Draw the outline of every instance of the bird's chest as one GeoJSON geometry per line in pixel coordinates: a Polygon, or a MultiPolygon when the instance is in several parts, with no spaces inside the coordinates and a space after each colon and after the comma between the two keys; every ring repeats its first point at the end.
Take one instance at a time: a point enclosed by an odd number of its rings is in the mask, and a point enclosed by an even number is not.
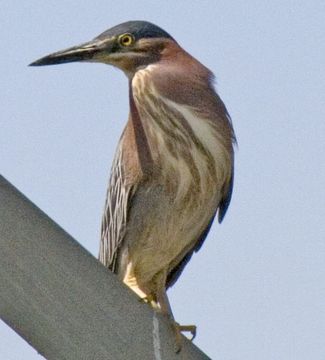
{"type": "Polygon", "coordinates": [[[140,151],[149,151],[145,159],[152,159],[145,164],[150,167],[149,175],[139,182],[132,202],[127,231],[127,241],[130,245],[128,251],[133,263],[137,263],[144,273],[149,274],[152,269],[160,264],[172,264],[178,256],[183,256],[186,251],[196,243],[213,216],[220,200],[221,192],[227,174],[225,170],[228,166],[223,146],[219,141],[213,125],[205,119],[198,117],[190,107],[181,105],[160,96],[152,86],[146,85],[141,79],[133,84],[133,95],[138,118],[141,122],[142,131],[136,135],[145,137],[138,144],[147,144],[145,148],[137,145],[138,158],[141,163],[140,151]]]}
{"type": "Polygon", "coordinates": [[[175,205],[179,205],[183,207],[185,202],[192,206],[203,204],[208,200],[215,199],[216,193],[223,183],[222,174],[223,162],[221,144],[218,143],[218,139],[214,134],[213,126],[205,119],[200,118],[187,106],[178,104],[159,96],[153,86],[148,86],[145,92],[142,85],[134,89],[134,99],[143,129],[143,135],[147,144],[151,159],[152,181],[164,186],[166,193],[173,197],[175,205]]]}

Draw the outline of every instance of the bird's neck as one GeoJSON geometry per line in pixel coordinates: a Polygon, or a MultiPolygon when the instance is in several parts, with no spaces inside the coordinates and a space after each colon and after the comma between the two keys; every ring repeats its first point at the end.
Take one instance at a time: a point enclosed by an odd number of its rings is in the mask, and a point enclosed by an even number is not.
{"type": "Polygon", "coordinates": [[[129,94],[130,116],[130,120],[133,131],[134,139],[138,157],[140,167],[143,174],[150,172],[153,167],[153,161],[150,149],[141,118],[140,117],[133,95],[132,84],[130,80],[129,87],[129,94]]]}
{"type": "Polygon", "coordinates": [[[186,173],[190,174],[195,180],[194,182],[203,186],[216,186],[205,183],[211,179],[222,182],[228,175],[228,169],[232,154],[231,139],[231,125],[227,117],[227,113],[221,105],[219,109],[218,98],[214,93],[210,93],[210,89],[200,88],[202,80],[200,78],[193,83],[196,95],[192,94],[192,87],[186,87],[187,74],[179,73],[177,79],[171,77],[167,78],[168,74],[175,74],[171,71],[165,73],[167,79],[157,77],[164,70],[162,65],[153,64],[137,72],[130,83],[130,111],[131,117],[130,122],[133,129],[135,147],[142,172],[150,172],[159,176],[168,176],[172,179],[165,181],[170,184],[178,176],[182,176],[186,181],[186,173]],[[170,95],[168,84],[175,91],[170,95]]]}

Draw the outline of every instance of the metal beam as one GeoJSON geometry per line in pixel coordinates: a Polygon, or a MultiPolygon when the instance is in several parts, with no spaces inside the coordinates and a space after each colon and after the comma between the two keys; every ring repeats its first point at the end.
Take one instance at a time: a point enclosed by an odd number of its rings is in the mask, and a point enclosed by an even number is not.
{"type": "Polygon", "coordinates": [[[173,334],[166,319],[152,311],[148,305],[140,303],[135,295],[76,241],[0,175],[0,317],[48,360],[102,360],[148,359],[153,360],[210,359],[184,337],[184,346],[179,354],[175,354],[173,334]]]}

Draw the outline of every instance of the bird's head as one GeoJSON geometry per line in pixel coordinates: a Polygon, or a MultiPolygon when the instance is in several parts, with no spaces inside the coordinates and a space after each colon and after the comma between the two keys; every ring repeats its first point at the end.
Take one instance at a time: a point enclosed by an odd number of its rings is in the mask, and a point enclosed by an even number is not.
{"type": "Polygon", "coordinates": [[[148,65],[159,61],[167,46],[177,45],[174,39],[165,31],[154,24],[144,21],[130,21],[115,26],[101,34],[91,41],[60,51],[48,55],[30,64],[32,66],[52,65],[73,62],[99,62],[112,65],[122,69],[130,78],[138,70],[148,65]]]}

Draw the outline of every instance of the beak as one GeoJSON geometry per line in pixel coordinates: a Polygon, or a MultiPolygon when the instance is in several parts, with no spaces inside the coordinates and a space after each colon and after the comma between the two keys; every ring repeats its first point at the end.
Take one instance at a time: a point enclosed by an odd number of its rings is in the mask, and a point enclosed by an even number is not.
{"type": "Polygon", "coordinates": [[[60,64],[72,62],[89,61],[99,61],[99,57],[101,57],[105,54],[109,55],[111,51],[113,43],[113,39],[108,39],[102,40],[97,38],[93,40],[80,45],[69,48],[62,51],[56,52],[41,58],[28,65],[31,66],[38,66],[60,64]],[[101,55],[98,57],[99,53],[101,55]]]}

